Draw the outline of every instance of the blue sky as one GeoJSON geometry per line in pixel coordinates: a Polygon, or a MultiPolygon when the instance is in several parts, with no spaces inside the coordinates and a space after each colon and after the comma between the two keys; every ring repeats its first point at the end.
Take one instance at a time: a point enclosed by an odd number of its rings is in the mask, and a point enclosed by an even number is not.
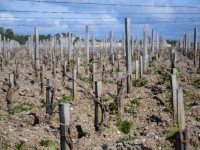
{"type": "Polygon", "coordinates": [[[125,18],[131,18],[131,35],[135,38],[141,39],[143,34],[143,28],[144,24],[148,24],[149,36],[151,36],[151,30],[153,29],[166,39],[179,39],[190,30],[191,34],[191,42],[193,39],[194,28],[200,26],[200,1],[198,0],[153,0],[155,1],[147,0],[100,0],[61,0],[40,0],[43,1],[64,2],[87,3],[116,4],[122,4],[117,6],[109,5],[94,5],[58,3],[30,2],[33,1],[39,1],[37,0],[29,0],[25,1],[13,0],[0,0],[0,26],[6,29],[11,28],[15,34],[34,34],[34,27],[38,27],[40,34],[51,34],[71,32],[85,39],[85,26],[89,24],[89,28],[91,35],[93,32],[97,39],[102,39],[109,36],[109,31],[113,31],[113,34],[116,39],[121,39],[122,35],[125,31],[124,22],[125,18]],[[25,11],[66,12],[71,12],[69,13],[44,13],[22,12],[11,12],[11,10],[25,11]],[[163,6],[169,6],[165,7],[123,6],[121,5],[140,5],[163,6]],[[170,7],[172,6],[187,6],[185,7],[170,7]],[[186,14],[188,13],[199,13],[199,14],[186,14]],[[183,14],[174,14],[176,13],[185,13],[183,14]],[[192,8],[188,6],[195,6],[192,8]],[[164,13],[170,13],[168,14],[162,14],[164,13]]]}

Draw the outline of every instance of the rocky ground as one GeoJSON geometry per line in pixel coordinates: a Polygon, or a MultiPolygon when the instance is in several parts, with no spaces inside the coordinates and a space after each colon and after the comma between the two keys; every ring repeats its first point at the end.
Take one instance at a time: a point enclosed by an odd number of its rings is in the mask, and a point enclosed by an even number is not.
{"type": "MultiPolygon", "coordinates": [[[[103,86],[103,92],[108,90],[107,94],[103,97],[104,104],[109,111],[108,119],[105,125],[100,132],[96,132],[94,126],[94,100],[91,95],[87,93],[85,89],[78,85],[78,95],[76,100],[68,102],[71,104],[70,113],[72,125],[71,134],[74,149],[114,150],[116,149],[123,150],[127,149],[144,150],[167,150],[174,149],[173,144],[167,138],[169,132],[176,124],[176,120],[173,119],[173,110],[170,104],[171,91],[170,90],[170,81],[168,77],[170,70],[169,50],[165,50],[160,56],[158,60],[154,60],[148,69],[148,73],[143,76],[149,81],[146,85],[138,87],[133,85],[132,94],[123,98],[124,112],[119,119],[116,114],[115,110],[110,107],[113,102],[117,93],[117,85],[113,84],[115,75],[106,74],[106,82],[103,86]],[[122,122],[126,120],[131,124],[130,133],[124,134],[117,124],[120,120],[122,122]]],[[[19,86],[13,93],[13,106],[15,110],[8,112],[6,97],[8,87],[7,83],[8,79],[8,73],[11,73],[12,67],[14,60],[10,61],[7,66],[3,65],[3,70],[0,74],[0,94],[1,98],[0,115],[0,149],[6,149],[11,150],[15,149],[24,150],[49,150],[60,149],[60,137],[59,130],[60,124],[59,120],[58,105],[59,100],[63,98],[64,95],[70,97],[71,95],[72,81],[65,79],[65,84],[62,83],[62,74],[60,64],[56,67],[56,77],[52,78],[52,70],[48,70],[49,66],[45,67],[44,77],[54,79],[55,93],[55,108],[52,116],[46,115],[45,100],[46,96],[40,94],[40,80],[35,77],[33,68],[24,48],[20,49],[21,56],[14,55],[20,62],[20,69],[19,78],[16,80],[19,86]],[[19,105],[20,108],[14,107],[19,105]]],[[[186,127],[188,128],[189,146],[189,150],[200,150],[200,93],[198,88],[192,85],[195,80],[200,78],[200,74],[196,74],[197,68],[193,67],[193,61],[178,53],[178,60],[176,64],[178,81],[178,85],[184,89],[185,114],[186,120],[186,127]]],[[[82,77],[76,80],[92,93],[91,83],[84,78],[84,66],[82,69],[82,77]]],[[[120,69],[125,75],[125,64],[122,60],[120,64],[120,69]]],[[[126,85],[123,81],[123,93],[126,93],[126,85]]],[[[111,65],[106,65],[106,71],[111,69],[111,65]]],[[[97,74],[97,78],[101,80],[101,74],[97,74]]],[[[103,68],[99,68],[97,72],[101,72],[103,68]]],[[[133,71],[135,68],[135,63],[133,63],[133,71]]],[[[71,72],[66,73],[71,77],[71,72]]]]}

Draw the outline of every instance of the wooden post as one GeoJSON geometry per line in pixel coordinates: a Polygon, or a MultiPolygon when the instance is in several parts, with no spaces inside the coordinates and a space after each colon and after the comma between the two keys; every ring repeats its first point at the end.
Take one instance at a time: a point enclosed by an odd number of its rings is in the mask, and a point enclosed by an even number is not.
{"type": "Polygon", "coordinates": [[[194,30],[194,67],[196,67],[196,59],[197,55],[196,57],[197,49],[197,42],[198,38],[197,40],[198,36],[198,30],[196,27],[194,30]]]}
{"type": "Polygon", "coordinates": [[[63,61],[63,66],[62,64],[63,69],[62,67],[63,72],[62,77],[62,82],[64,82],[66,74],[66,71],[67,61],[63,61]]]}
{"type": "Polygon", "coordinates": [[[73,80],[76,80],[76,77],[77,71],[74,67],[72,70],[72,78],[73,78],[72,82],[73,92],[73,97],[75,101],[77,97],[77,83],[73,80]]]}
{"type": "Polygon", "coordinates": [[[92,87],[94,91],[95,89],[95,85],[96,77],[96,73],[95,75],[96,71],[97,63],[95,62],[93,62],[92,76],[92,87]]]}
{"type": "Polygon", "coordinates": [[[116,77],[117,75],[117,80],[119,80],[117,83],[117,95],[115,103],[116,103],[118,109],[118,113],[121,114],[123,114],[123,99],[122,101],[123,97],[123,93],[121,92],[123,92],[122,79],[120,80],[118,79],[122,78],[123,74],[122,72],[117,72],[116,77]]]}
{"type": "Polygon", "coordinates": [[[129,75],[127,77],[127,94],[130,94],[132,89],[132,78],[131,80],[132,72],[132,67],[131,56],[130,41],[130,18],[125,18],[125,24],[126,40],[126,71],[129,75]]]}
{"type": "Polygon", "coordinates": [[[139,77],[139,61],[137,60],[135,61],[136,65],[135,64],[136,68],[136,72],[135,77],[137,80],[139,77]]]}
{"type": "Polygon", "coordinates": [[[60,145],[61,150],[71,150],[69,143],[66,142],[69,137],[68,138],[69,134],[70,118],[70,104],[66,103],[62,103],[60,104],[59,105],[59,114],[60,124],[61,122],[60,127],[60,145]]]}
{"type": "Polygon", "coordinates": [[[71,34],[72,33],[68,32],[68,53],[69,63],[71,60],[71,52],[72,48],[71,45],[72,43],[71,40],[72,42],[71,38],[71,34]]]}
{"type": "Polygon", "coordinates": [[[9,73],[9,83],[11,86],[12,89],[14,86],[14,74],[13,73],[9,73]]]}
{"type": "Polygon", "coordinates": [[[40,75],[41,89],[41,95],[44,95],[44,66],[40,66],[40,75]]]}
{"type": "Polygon", "coordinates": [[[81,71],[80,68],[80,63],[81,65],[80,58],[81,57],[77,57],[77,75],[79,75],[81,71]]]}
{"type": "MultiPolygon", "coordinates": [[[[1,72],[3,69],[3,64],[2,66],[3,62],[3,58],[4,57],[0,56],[0,68],[1,72]]],[[[0,40],[0,42],[1,42],[1,41],[0,40]]]]}
{"type": "Polygon", "coordinates": [[[152,41],[151,54],[152,54],[151,57],[154,55],[154,30],[152,30],[152,41]]]}
{"type": "Polygon", "coordinates": [[[60,55],[61,59],[60,57],[61,66],[62,66],[63,60],[63,37],[61,33],[60,36],[60,55]]]}
{"type": "Polygon", "coordinates": [[[51,79],[46,79],[46,85],[47,83],[46,90],[46,113],[51,115],[52,113],[53,107],[53,103],[52,99],[54,95],[53,90],[52,92],[53,80],[51,79]]]}
{"type": "Polygon", "coordinates": [[[184,105],[183,96],[183,92],[182,88],[178,88],[180,89],[177,89],[177,103],[178,109],[177,110],[178,124],[180,130],[184,130],[185,128],[185,116],[184,105]]]}
{"type": "Polygon", "coordinates": [[[147,72],[148,60],[148,26],[146,23],[144,26],[144,36],[143,40],[144,38],[143,47],[143,72],[146,73],[147,72]]]}
{"type": "Polygon", "coordinates": [[[175,74],[171,74],[171,87],[172,99],[171,103],[173,104],[174,115],[174,119],[177,115],[177,91],[176,91],[178,87],[177,84],[177,78],[175,74]]]}
{"type": "Polygon", "coordinates": [[[104,62],[103,61],[102,74],[102,83],[105,83],[105,67],[106,63],[104,62]]]}
{"type": "Polygon", "coordinates": [[[35,27],[35,46],[34,57],[35,63],[36,65],[36,61],[39,57],[39,38],[38,29],[39,28],[35,27]]]}
{"type": "Polygon", "coordinates": [[[142,63],[143,61],[142,62],[143,57],[141,55],[140,58],[140,64],[139,62],[140,70],[140,78],[144,77],[143,76],[143,67],[142,63]]]}
{"type": "Polygon", "coordinates": [[[2,37],[0,33],[0,53],[2,53],[2,37]]]}
{"type": "Polygon", "coordinates": [[[39,78],[39,72],[40,66],[39,68],[40,64],[40,60],[36,60],[36,69],[35,74],[36,72],[36,77],[39,78]]]}
{"type": "Polygon", "coordinates": [[[56,73],[55,68],[57,67],[55,66],[56,64],[55,56],[53,54],[53,67],[52,74],[55,79],[56,73]]]}
{"type": "MultiPolygon", "coordinates": [[[[99,126],[102,121],[103,117],[101,105],[96,101],[95,102],[95,126],[94,124],[95,128],[95,131],[97,131],[101,128],[99,126]]],[[[102,90],[102,82],[100,81],[95,81],[95,96],[98,101],[101,102],[102,90]]]]}
{"type": "Polygon", "coordinates": [[[89,73],[89,26],[86,26],[86,32],[85,45],[86,59],[86,72],[85,72],[87,76],[89,73]]]}

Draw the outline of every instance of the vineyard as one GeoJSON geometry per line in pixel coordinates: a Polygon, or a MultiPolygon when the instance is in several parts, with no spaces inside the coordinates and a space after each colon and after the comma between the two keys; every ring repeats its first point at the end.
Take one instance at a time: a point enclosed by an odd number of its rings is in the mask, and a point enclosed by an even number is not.
{"type": "MultiPolygon", "coordinates": [[[[0,60],[0,92],[1,96],[0,117],[0,149],[5,150],[28,150],[84,149],[99,150],[162,150],[174,149],[181,150],[196,150],[200,149],[200,76],[199,72],[200,62],[197,44],[197,37],[195,39],[192,47],[187,35],[180,39],[175,45],[169,46],[164,38],[160,37],[152,30],[152,37],[148,40],[148,25],[144,25],[144,36],[142,41],[134,39],[130,37],[130,18],[125,18],[125,35],[120,42],[113,39],[113,33],[110,31],[110,37],[101,41],[95,41],[94,35],[89,41],[89,27],[86,25],[86,38],[84,40],[73,34],[69,33],[64,36],[60,34],[49,40],[40,41],[38,37],[38,28],[35,28],[35,33],[29,37],[25,45],[19,45],[19,43],[5,38],[0,40],[2,44],[0,46],[1,53],[0,60]]],[[[194,30],[196,36],[198,30],[194,30]]]]}

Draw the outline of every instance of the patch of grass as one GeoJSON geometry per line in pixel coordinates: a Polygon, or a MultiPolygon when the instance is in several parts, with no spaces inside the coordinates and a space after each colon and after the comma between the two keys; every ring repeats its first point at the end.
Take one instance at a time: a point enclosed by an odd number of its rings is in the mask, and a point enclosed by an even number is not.
{"type": "Polygon", "coordinates": [[[90,81],[90,78],[88,77],[84,77],[82,80],[82,82],[87,83],[91,82],[90,81]]]}
{"type": "Polygon", "coordinates": [[[115,100],[116,96],[115,94],[110,94],[109,96],[114,100],[115,100]]]}
{"type": "Polygon", "coordinates": [[[168,131],[166,139],[172,143],[175,143],[175,139],[173,137],[176,131],[177,131],[180,129],[176,126],[171,126],[169,131],[168,131]]]}
{"type": "Polygon", "coordinates": [[[110,84],[114,83],[114,80],[106,79],[105,78],[105,83],[109,83],[110,84]]]}
{"type": "Polygon", "coordinates": [[[26,102],[23,102],[23,103],[17,106],[14,106],[9,112],[9,114],[14,115],[15,113],[26,112],[32,109],[34,105],[26,102]]]}
{"type": "Polygon", "coordinates": [[[0,117],[2,117],[6,114],[0,114],[0,117]]]}
{"type": "Polygon", "coordinates": [[[48,139],[44,140],[41,140],[40,143],[41,146],[48,147],[52,144],[52,141],[48,139]]]}
{"type": "Polygon", "coordinates": [[[109,101],[109,98],[104,97],[103,100],[105,102],[109,101]]]}
{"type": "Polygon", "coordinates": [[[26,148],[26,144],[25,143],[27,142],[20,140],[19,143],[16,144],[15,147],[17,150],[25,150],[26,148]]]}
{"type": "Polygon", "coordinates": [[[142,78],[134,79],[132,82],[133,86],[139,87],[144,86],[148,84],[148,82],[147,78],[143,77],[142,78]]]}
{"type": "Polygon", "coordinates": [[[133,140],[137,138],[135,137],[130,136],[132,135],[127,135],[129,136],[121,137],[119,138],[119,142],[133,140]]]}
{"type": "Polygon", "coordinates": [[[121,116],[120,115],[116,115],[117,122],[116,125],[120,131],[126,134],[130,133],[130,131],[132,127],[133,124],[131,124],[133,123],[127,120],[122,121],[121,116]]]}
{"type": "Polygon", "coordinates": [[[199,122],[200,122],[200,117],[196,117],[195,120],[199,122]]]}
{"type": "Polygon", "coordinates": [[[117,110],[117,106],[115,102],[111,102],[109,105],[109,109],[112,113],[112,115],[113,113],[114,115],[117,110]]]}
{"type": "Polygon", "coordinates": [[[149,69],[148,71],[147,69],[147,74],[152,74],[153,71],[149,69]]]}
{"type": "Polygon", "coordinates": [[[164,74],[163,76],[159,77],[159,83],[164,84],[165,82],[169,82],[170,80],[170,75],[168,74],[164,74]]]}
{"type": "Polygon", "coordinates": [[[136,105],[137,106],[141,106],[141,103],[139,98],[134,98],[131,102],[131,103],[136,105]]]}
{"type": "Polygon", "coordinates": [[[10,141],[8,140],[3,140],[2,144],[2,148],[5,150],[9,148],[11,145],[10,146],[10,141]]]}
{"type": "Polygon", "coordinates": [[[200,78],[199,78],[195,80],[194,80],[192,84],[195,88],[199,89],[200,87],[200,78]]]}
{"type": "Polygon", "coordinates": [[[64,103],[69,102],[74,100],[75,99],[71,96],[66,96],[64,95],[63,97],[56,102],[54,102],[54,105],[59,105],[60,103],[64,103]]]}
{"type": "Polygon", "coordinates": [[[125,112],[132,114],[130,115],[135,115],[137,112],[137,110],[133,104],[128,104],[127,107],[129,108],[125,109],[125,112]]]}

